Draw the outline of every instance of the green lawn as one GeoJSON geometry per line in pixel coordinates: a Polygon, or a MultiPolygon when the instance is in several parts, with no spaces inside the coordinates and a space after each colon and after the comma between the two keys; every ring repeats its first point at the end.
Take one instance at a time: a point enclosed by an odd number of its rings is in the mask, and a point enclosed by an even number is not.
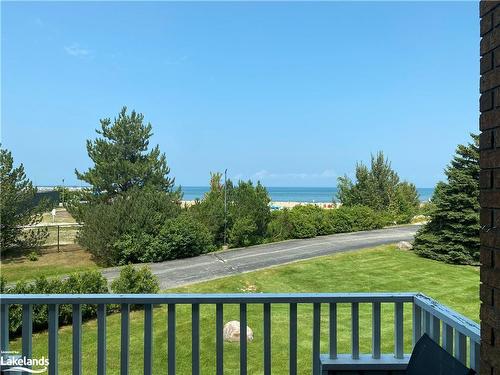
{"type": "Polygon", "coordinates": [[[15,282],[22,280],[32,280],[39,276],[51,277],[65,275],[75,272],[97,269],[99,267],[91,260],[91,254],[75,245],[72,246],[76,249],[67,251],[44,253],[40,255],[36,261],[30,261],[27,257],[30,251],[26,251],[16,256],[8,256],[1,259],[0,268],[1,275],[6,279],[8,283],[15,282]]]}
{"type": "MultiPolygon", "coordinates": [[[[244,274],[176,289],[168,292],[198,293],[255,292],[379,292],[420,291],[451,307],[472,319],[478,321],[479,309],[479,270],[473,267],[449,265],[417,257],[411,252],[398,250],[393,246],[384,246],[373,249],[340,254],[244,274]]],[[[273,374],[288,373],[288,306],[274,305],[272,309],[272,349],[273,374]]],[[[177,366],[179,375],[191,373],[191,315],[189,306],[177,306],[177,366]]],[[[201,363],[203,373],[210,374],[215,372],[215,307],[208,305],[201,308],[201,363]]],[[[254,331],[255,340],[248,345],[248,370],[250,374],[262,374],[262,305],[248,305],[248,324],[254,331]]],[[[312,308],[307,305],[299,305],[299,374],[311,373],[312,308]]],[[[166,348],[166,306],[155,308],[154,317],[154,373],[165,373],[167,364],[166,348]]],[[[143,311],[132,312],[130,346],[131,374],[140,374],[142,370],[143,348],[143,311]]],[[[120,315],[114,314],[107,318],[108,374],[119,374],[120,330],[120,315]]],[[[83,328],[83,360],[85,374],[94,374],[96,362],[96,321],[88,321],[83,328]]],[[[60,373],[71,374],[71,327],[64,327],[60,329],[59,344],[60,373]]],[[[371,339],[371,305],[360,304],[360,347],[362,352],[369,352],[371,339]]],[[[339,311],[339,352],[350,352],[350,315],[348,306],[340,306],[339,311]]],[[[389,352],[393,347],[393,306],[382,306],[382,327],[383,350],[389,352]]],[[[226,374],[239,373],[239,347],[237,343],[224,343],[224,357],[226,374]]],[[[35,357],[47,353],[47,335],[41,332],[33,337],[35,357]]],[[[405,350],[410,351],[411,307],[405,306],[405,350]]],[[[327,351],[327,309],[325,305],[322,309],[322,353],[327,351]]],[[[225,306],[224,321],[239,320],[238,306],[225,306]]],[[[11,348],[19,350],[22,341],[18,339],[11,342],[11,348]]]]}

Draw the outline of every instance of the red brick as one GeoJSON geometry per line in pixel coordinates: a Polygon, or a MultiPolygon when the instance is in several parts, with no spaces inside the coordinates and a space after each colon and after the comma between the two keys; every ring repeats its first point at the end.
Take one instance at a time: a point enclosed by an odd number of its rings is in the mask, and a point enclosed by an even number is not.
{"type": "Polygon", "coordinates": [[[494,109],[496,110],[486,111],[488,112],[481,113],[480,118],[479,124],[482,131],[498,127],[500,126],[500,110],[494,109]]]}
{"type": "Polygon", "coordinates": [[[487,33],[491,31],[494,26],[493,25],[494,21],[497,20],[498,16],[496,15],[497,11],[495,9],[495,12],[493,12],[483,17],[480,23],[480,35],[483,36],[487,33]]]}
{"type": "Polygon", "coordinates": [[[485,359],[491,366],[495,367],[495,369],[500,369],[500,346],[482,345],[486,348],[482,348],[481,353],[481,357],[485,359]]]}
{"type": "Polygon", "coordinates": [[[491,249],[483,246],[481,247],[480,256],[480,261],[482,265],[483,266],[487,268],[492,268],[494,264],[493,261],[493,254],[491,249]]]}
{"type": "MultiPolygon", "coordinates": [[[[500,149],[492,149],[488,150],[484,150],[480,151],[480,166],[482,169],[495,168],[500,168],[500,149]]],[[[500,199],[498,202],[499,202],[500,205],[500,199]]]]}
{"type": "Polygon", "coordinates": [[[493,56],[493,52],[489,52],[482,57],[480,61],[480,74],[483,74],[492,69],[493,69],[493,60],[494,62],[493,56]]]}
{"type": "Polygon", "coordinates": [[[500,72],[497,68],[488,72],[487,72],[481,76],[480,81],[480,92],[483,93],[494,88],[498,87],[500,84],[500,72]]]}
{"type": "Polygon", "coordinates": [[[484,232],[484,231],[480,233],[481,245],[492,248],[496,248],[494,247],[500,248],[500,238],[498,230],[495,231],[491,230],[487,232],[484,232]]]}
{"type": "Polygon", "coordinates": [[[480,311],[480,315],[481,325],[486,324],[484,325],[488,325],[491,327],[496,330],[500,330],[500,320],[496,314],[493,307],[489,305],[485,304],[481,304],[480,311]]]}
{"type": "Polygon", "coordinates": [[[500,46],[500,29],[496,28],[491,31],[483,35],[480,42],[480,55],[482,56],[486,54],[488,52],[500,46]]]}
{"type": "Polygon", "coordinates": [[[493,175],[493,186],[496,188],[500,188],[500,169],[497,169],[492,171],[493,175]]]}
{"type": "Polygon", "coordinates": [[[486,1],[482,0],[484,1],[480,1],[480,16],[482,17],[487,13],[494,9],[496,6],[500,4],[500,1],[486,1]]]}
{"type": "Polygon", "coordinates": [[[479,180],[481,189],[491,189],[492,187],[492,175],[493,171],[489,170],[484,170],[480,171],[480,178],[479,180]]]}
{"type": "Polygon", "coordinates": [[[482,112],[487,111],[493,109],[493,98],[494,94],[493,91],[487,91],[480,96],[480,111],[482,112]]]}
{"type": "Polygon", "coordinates": [[[492,149],[494,145],[493,144],[494,138],[493,134],[494,134],[492,130],[487,130],[489,131],[482,132],[480,135],[480,139],[479,146],[481,150],[492,149]]]}
{"type": "Polygon", "coordinates": [[[491,306],[493,306],[494,302],[494,289],[487,285],[483,284],[481,284],[480,289],[480,297],[482,302],[487,304],[491,306]]]}

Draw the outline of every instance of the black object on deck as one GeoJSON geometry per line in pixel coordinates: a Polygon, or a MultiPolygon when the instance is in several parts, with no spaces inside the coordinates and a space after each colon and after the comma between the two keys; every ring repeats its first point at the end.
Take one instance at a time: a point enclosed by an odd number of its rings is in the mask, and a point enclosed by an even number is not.
{"type": "Polygon", "coordinates": [[[475,374],[475,371],[466,367],[438,344],[434,341],[425,333],[418,341],[414,348],[407,367],[407,375],[470,375],[475,374]]]}

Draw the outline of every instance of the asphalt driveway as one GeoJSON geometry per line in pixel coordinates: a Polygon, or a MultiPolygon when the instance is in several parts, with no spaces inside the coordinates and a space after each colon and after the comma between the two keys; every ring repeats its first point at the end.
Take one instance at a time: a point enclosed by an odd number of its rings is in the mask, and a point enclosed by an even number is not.
{"type": "MultiPolygon", "coordinates": [[[[299,240],[291,240],[275,243],[254,246],[246,248],[238,248],[206,254],[196,257],[149,264],[154,274],[159,277],[161,289],[165,289],[236,274],[265,268],[320,256],[372,247],[380,245],[412,240],[419,227],[418,225],[410,225],[386,228],[378,230],[339,234],[299,240]]],[[[110,281],[119,275],[119,268],[108,268],[101,272],[110,281]]]]}

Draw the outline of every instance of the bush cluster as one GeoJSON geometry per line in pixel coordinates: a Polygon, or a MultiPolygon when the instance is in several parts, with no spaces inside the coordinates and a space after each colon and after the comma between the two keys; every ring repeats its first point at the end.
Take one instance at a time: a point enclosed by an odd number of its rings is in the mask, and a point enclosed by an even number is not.
{"type": "Polygon", "coordinates": [[[224,244],[224,233],[227,237],[226,242],[232,247],[237,247],[254,245],[263,242],[266,237],[267,226],[271,216],[269,204],[270,198],[265,187],[258,183],[254,185],[251,181],[239,181],[235,185],[231,180],[227,180],[225,185],[222,181],[222,173],[212,173],[210,183],[210,190],[205,195],[203,200],[199,201],[188,210],[189,214],[208,228],[213,237],[214,245],[218,247],[224,244]],[[224,211],[225,202],[228,210],[225,218],[224,211]]]}
{"type": "Polygon", "coordinates": [[[389,222],[398,224],[411,222],[411,220],[418,212],[420,203],[419,199],[419,195],[414,184],[405,181],[401,181],[397,173],[392,169],[391,164],[384,156],[383,152],[379,152],[375,155],[372,155],[370,167],[360,163],[356,164],[354,181],[346,175],[338,179],[338,189],[337,198],[343,206],[353,206],[360,205],[369,207],[384,215],[389,222]]]}
{"type": "MultiPolygon", "coordinates": [[[[41,276],[32,282],[22,281],[11,287],[7,286],[4,277],[0,277],[0,293],[5,294],[101,294],[109,292],[107,281],[98,270],[72,274],[67,279],[51,279],[41,276]]],[[[112,282],[111,288],[114,293],[156,293],[160,290],[158,280],[147,267],[137,270],[129,266],[123,268],[118,278],[112,282]]],[[[48,305],[33,305],[33,331],[45,330],[48,326],[48,305]]],[[[9,331],[13,336],[20,335],[22,326],[22,305],[11,305],[9,309],[9,331]]],[[[62,304],[59,308],[59,325],[72,324],[72,305],[62,304]]],[[[82,307],[82,320],[88,320],[96,317],[97,305],[85,304],[82,307]]],[[[110,306],[107,311],[112,312],[116,310],[116,306],[110,306]]]]}
{"type": "Polygon", "coordinates": [[[115,264],[124,264],[142,262],[156,262],[194,256],[214,250],[212,235],[204,225],[185,213],[171,219],[167,219],[155,234],[138,232],[129,233],[125,233],[114,242],[113,251],[116,256],[115,264]]]}
{"type": "Polygon", "coordinates": [[[314,205],[305,205],[273,212],[268,228],[268,240],[275,241],[297,238],[309,238],[321,235],[377,229],[382,228],[387,222],[386,216],[368,207],[364,206],[341,207],[337,209],[329,210],[323,209],[314,205]]]}

